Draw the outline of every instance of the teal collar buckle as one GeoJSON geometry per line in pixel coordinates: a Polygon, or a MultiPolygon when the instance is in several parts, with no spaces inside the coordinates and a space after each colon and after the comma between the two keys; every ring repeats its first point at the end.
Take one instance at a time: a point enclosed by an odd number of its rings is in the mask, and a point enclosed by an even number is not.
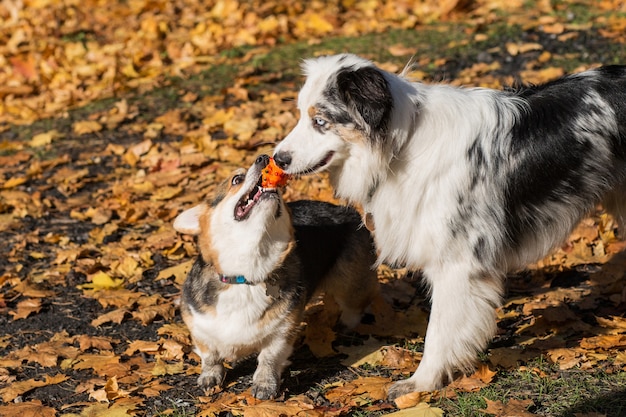
{"type": "Polygon", "coordinates": [[[220,274],[219,278],[222,283],[231,284],[250,284],[243,275],[231,276],[222,275],[220,274]]]}

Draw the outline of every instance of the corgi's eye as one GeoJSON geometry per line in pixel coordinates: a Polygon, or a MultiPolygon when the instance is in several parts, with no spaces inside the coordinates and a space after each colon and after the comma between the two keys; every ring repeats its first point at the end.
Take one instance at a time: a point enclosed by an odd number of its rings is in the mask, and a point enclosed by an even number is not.
{"type": "Polygon", "coordinates": [[[322,128],[326,126],[327,125],[327,121],[324,119],[320,117],[314,117],[312,120],[315,127],[319,127],[322,128]]]}
{"type": "Polygon", "coordinates": [[[243,182],[245,178],[246,177],[242,174],[237,174],[239,175],[236,175],[232,178],[231,183],[232,186],[235,186],[243,182]]]}

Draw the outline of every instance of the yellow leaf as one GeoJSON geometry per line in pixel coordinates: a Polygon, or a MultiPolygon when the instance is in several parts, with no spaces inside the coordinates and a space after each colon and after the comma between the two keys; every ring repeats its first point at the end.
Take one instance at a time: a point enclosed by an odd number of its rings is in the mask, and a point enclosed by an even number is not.
{"type": "Polygon", "coordinates": [[[338,348],[339,352],[349,355],[348,357],[340,362],[344,365],[356,368],[362,365],[367,364],[373,366],[379,365],[383,362],[384,354],[383,349],[386,344],[373,338],[370,338],[361,345],[351,346],[342,346],[338,348]]]}
{"type": "MultiPolygon", "coordinates": [[[[138,271],[139,263],[131,256],[127,256],[115,267],[115,271],[124,277],[129,278],[133,277],[138,271]]],[[[141,272],[141,269],[139,269],[139,272],[141,272]]]]}
{"type": "MultiPolygon", "coordinates": [[[[130,412],[137,407],[130,402],[129,404],[121,404],[115,403],[111,404],[105,403],[98,403],[90,405],[81,410],[81,414],[64,414],[63,417],[127,417],[135,414],[130,412]]],[[[102,400],[105,401],[106,397],[102,400]]]]}
{"type": "Polygon", "coordinates": [[[178,284],[182,285],[185,280],[195,261],[192,259],[168,268],[161,270],[155,280],[168,279],[174,276],[174,281],[178,284]]]}
{"type": "Polygon", "coordinates": [[[172,375],[179,374],[184,372],[184,364],[182,360],[173,364],[169,364],[164,361],[159,357],[157,357],[155,365],[151,372],[153,376],[157,376],[172,375]]]}
{"type": "Polygon", "coordinates": [[[33,136],[29,144],[32,147],[41,147],[50,144],[54,140],[63,137],[64,135],[60,133],[56,130],[50,130],[50,131],[38,134],[33,136]]]}
{"type": "Polygon", "coordinates": [[[180,195],[183,191],[182,187],[178,186],[165,186],[157,188],[154,192],[149,198],[153,201],[160,201],[169,200],[176,197],[180,195]]]}
{"type": "Polygon", "coordinates": [[[323,35],[333,31],[333,26],[326,18],[314,12],[304,14],[296,23],[296,30],[303,33],[303,34],[308,33],[315,35],[323,35]]]}
{"type": "Polygon", "coordinates": [[[91,282],[77,286],[81,289],[108,290],[121,288],[124,282],[124,279],[114,279],[106,273],[101,271],[91,275],[91,282]]]}
{"type": "Polygon", "coordinates": [[[85,121],[81,121],[75,122],[72,126],[74,133],[80,135],[93,133],[102,130],[102,125],[96,121],[87,120],[85,121]]]}

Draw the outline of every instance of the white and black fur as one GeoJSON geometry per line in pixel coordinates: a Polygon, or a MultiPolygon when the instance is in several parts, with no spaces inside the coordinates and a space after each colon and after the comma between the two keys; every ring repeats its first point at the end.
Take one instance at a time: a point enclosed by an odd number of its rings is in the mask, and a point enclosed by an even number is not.
{"type": "Polygon", "coordinates": [[[360,216],[354,209],[317,201],[298,201],[285,204],[278,189],[261,187],[261,173],[269,161],[268,155],[261,155],[248,170],[238,169],[219,189],[213,199],[183,212],[175,219],[174,228],[179,232],[197,235],[200,253],[183,286],[181,302],[182,317],[190,331],[196,350],[202,361],[202,369],[197,383],[209,389],[221,383],[224,376],[223,360],[235,361],[258,352],[258,366],[253,376],[252,395],[260,400],[275,397],[279,389],[281,373],[287,364],[302,321],[306,304],[316,291],[323,290],[331,294],[342,310],[340,322],[349,327],[358,324],[364,309],[370,303],[377,289],[377,275],[373,267],[376,257],[373,241],[368,231],[360,226],[360,216]]]}
{"type": "Polygon", "coordinates": [[[626,66],[608,66],[572,75],[541,85],[515,91],[501,91],[412,82],[403,74],[399,76],[380,70],[370,61],[348,54],[306,60],[303,65],[306,81],[298,96],[299,122],[277,147],[274,156],[277,164],[292,175],[328,170],[337,195],[363,207],[367,226],[373,226],[380,261],[422,270],[430,290],[432,307],[422,361],[412,378],[395,383],[388,392],[391,398],[414,391],[427,391],[439,388],[458,370],[471,370],[477,352],[483,350],[496,331],[495,308],[501,303],[505,273],[535,261],[563,242],[582,217],[600,203],[620,220],[624,217],[626,190],[626,66]]]}

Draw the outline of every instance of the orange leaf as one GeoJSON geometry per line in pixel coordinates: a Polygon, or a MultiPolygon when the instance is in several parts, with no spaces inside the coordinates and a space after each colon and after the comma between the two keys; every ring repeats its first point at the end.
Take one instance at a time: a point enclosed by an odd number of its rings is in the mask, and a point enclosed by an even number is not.
{"type": "Polygon", "coordinates": [[[8,58],[15,72],[18,73],[28,80],[37,79],[37,72],[35,59],[31,54],[25,60],[20,57],[14,57],[8,58]]]}
{"type": "Polygon", "coordinates": [[[607,349],[621,347],[626,346],[626,335],[603,335],[601,336],[591,337],[582,339],[580,345],[583,349],[598,349],[596,348],[607,349]]]}

